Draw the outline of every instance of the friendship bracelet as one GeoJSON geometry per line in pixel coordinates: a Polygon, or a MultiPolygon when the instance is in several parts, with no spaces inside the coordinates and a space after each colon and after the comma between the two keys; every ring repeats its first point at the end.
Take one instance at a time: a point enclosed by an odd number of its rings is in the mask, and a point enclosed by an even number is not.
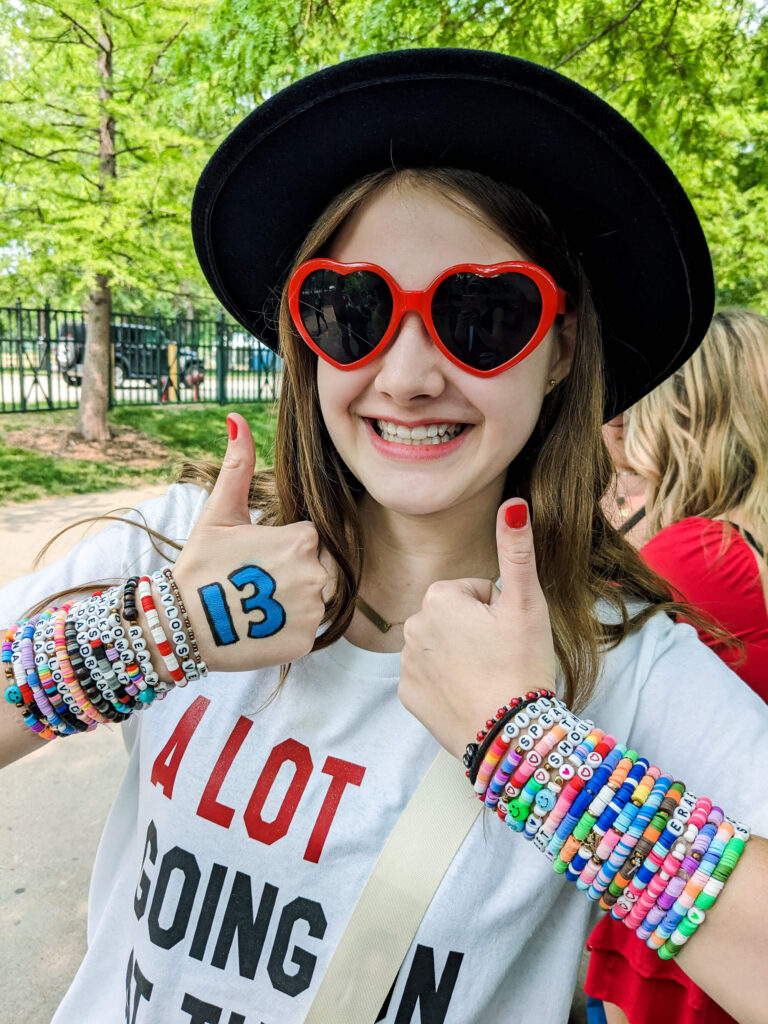
{"type": "Polygon", "coordinates": [[[182,618],[191,649],[192,658],[201,677],[208,673],[208,668],[200,653],[197,639],[191,624],[187,610],[170,567],[166,566],[162,571],[166,577],[174,597],[176,606],[182,618]]]}
{"type": "Polygon", "coordinates": [[[194,660],[191,656],[190,640],[185,627],[185,621],[181,618],[179,609],[176,605],[173,591],[167,576],[164,571],[158,571],[152,574],[151,580],[157,588],[160,598],[160,603],[168,621],[174,652],[187,683],[197,680],[201,677],[194,660]]]}
{"type": "Polygon", "coordinates": [[[563,874],[659,952],[662,958],[673,957],[701,924],[741,854],[750,833],[705,798],[697,798],[685,787],[596,727],[572,715],[556,697],[548,709],[505,716],[502,708],[478,735],[485,748],[469,744],[467,758],[479,765],[474,788],[484,790],[484,798],[514,831],[521,831],[553,861],[553,870],[563,874]]]}
{"type": "Polygon", "coordinates": [[[137,594],[153,639],[158,650],[174,683],[179,686],[185,686],[187,682],[166,635],[156,608],[151,591],[151,582],[149,576],[143,576],[139,579],[137,594]]]}
{"type": "Polygon", "coordinates": [[[549,699],[555,695],[552,691],[542,689],[538,691],[528,691],[524,698],[516,697],[511,700],[509,704],[498,710],[495,717],[487,720],[485,729],[479,730],[475,742],[468,744],[463,759],[467,774],[473,787],[476,781],[478,772],[487,751],[496,737],[513,713],[518,713],[541,697],[549,699]]]}
{"type": "Polygon", "coordinates": [[[526,755],[533,750],[536,744],[544,735],[546,729],[537,721],[540,715],[551,702],[546,698],[538,697],[532,701],[526,701],[502,715],[490,733],[489,741],[493,735],[493,740],[487,748],[477,773],[475,789],[478,798],[483,799],[490,781],[502,756],[511,750],[511,743],[505,736],[506,725],[511,721],[524,732],[518,739],[515,748],[515,763],[519,764],[526,755]]]}

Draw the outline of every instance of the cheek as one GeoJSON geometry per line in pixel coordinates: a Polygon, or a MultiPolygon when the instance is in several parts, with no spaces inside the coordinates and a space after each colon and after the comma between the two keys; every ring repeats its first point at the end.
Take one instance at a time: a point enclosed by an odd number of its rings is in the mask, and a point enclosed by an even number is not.
{"type": "Polygon", "coordinates": [[[318,360],[317,375],[317,382],[320,410],[331,438],[338,444],[338,435],[349,415],[350,406],[361,394],[367,382],[362,379],[365,375],[364,370],[342,371],[331,366],[323,360],[318,360]]]}

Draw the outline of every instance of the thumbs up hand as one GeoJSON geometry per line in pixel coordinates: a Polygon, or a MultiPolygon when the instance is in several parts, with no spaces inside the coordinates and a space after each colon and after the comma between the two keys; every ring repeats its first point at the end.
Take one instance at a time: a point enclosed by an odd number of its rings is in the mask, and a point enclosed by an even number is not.
{"type": "Polygon", "coordinates": [[[405,622],[399,691],[400,700],[451,754],[459,758],[487,719],[512,698],[541,687],[553,688],[556,666],[548,607],[537,576],[532,534],[526,502],[514,498],[501,506],[497,518],[497,546],[502,589],[500,593],[494,584],[484,579],[466,579],[436,582],[426,591],[421,610],[405,622]]]}
{"type": "Polygon", "coordinates": [[[311,650],[324,612],[323,589],[329,582],[329,573],[319,559],[317,531],[309,521],[278,527],[252,525],[247,501],[255,463],[253,439],[246,420],[234,412],[227,419],[229,443],[219,476],[199,518],[174,567],[174,575],[197,638],[201,655],[212,671],[239,671],[281,664],[301,658],[311,650]]]}

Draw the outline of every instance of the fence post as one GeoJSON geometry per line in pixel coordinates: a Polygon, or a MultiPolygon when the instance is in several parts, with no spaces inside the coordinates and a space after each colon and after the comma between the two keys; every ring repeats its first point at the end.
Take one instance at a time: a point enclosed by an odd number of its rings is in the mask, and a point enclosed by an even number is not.
{"type": "Polygon", "coordinates": [[[17,298],[15,305],[16,333],[17,350],[19,371],[20,403],[22,413],[26,411],[26,399],[24,383],[24,351],[23,328],[21,299],[17,298]]]}
{"type": "Polygon", "coordinates": [[[53,350],[53,339],[51,338],[50,319],[51,310],[49,300],[45,299],[43,314],[43,339],[45,358],[45,366],[48,382],[48,396],[47,394],[48,405],[50,409],[54,409],[53,398],[53,384],[52,363],[54,355],[53,350]]]}
{"type": "Polygon", "coordinates": [[[226,388],[228,353],[226,333],[226,327],[224,321],[224,315],[222,311],[218,315],[216,323],[216,337],[217,395],[217,400],[220,405],[226,404],[227,400],[226,388]]]}

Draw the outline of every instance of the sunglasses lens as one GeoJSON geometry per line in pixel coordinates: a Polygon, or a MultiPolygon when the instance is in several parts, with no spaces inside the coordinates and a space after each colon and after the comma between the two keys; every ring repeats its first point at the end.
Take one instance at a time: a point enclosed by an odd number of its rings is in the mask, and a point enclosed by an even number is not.
{"type": "Polygon", "coordinates": [[[436,289],[432,304],[432,317],[436,330],[447,349],[463,363],[475,369],[486,371],[495,369],[518,355],[535,334],[541,319],[543,306],[541,293],[536,282],[520,272],[505,272],[489,278],[467,272],[459,272],[445,279],[436,289]]]}
{"type": "Polygon", "coordinates": [[[343,275],[331,269],[318,269],[307,275],[299,291],[299,310],[303,327],[323,353],[341,365],[353,365],[370,353],[383,338],[392,317],[393,301],[389,287],[379,275],[370,271],[356,271],[343,275]]]}

